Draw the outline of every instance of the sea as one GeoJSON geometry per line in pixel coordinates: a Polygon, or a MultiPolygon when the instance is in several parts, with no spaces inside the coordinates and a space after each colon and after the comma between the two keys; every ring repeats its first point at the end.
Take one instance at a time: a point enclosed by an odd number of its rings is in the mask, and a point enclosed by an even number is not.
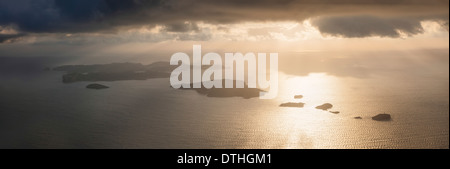
{"type": "MultiPolygon", "coordinates": [[[[90,90],[85,87],[92,82],[62,83],[62,72],[44,70],[46,64],[53,66],[64,64],[88,64],[88,61],[63,61],[59,59],[43,57],[18,58],[10,57],[0,58],[0,148],[92,148],[197,149],[449,149],[449,58],[448,51],[425,52],[408,56],[394,54],[388,55],[335,57],[312,54],[286,54],[286,60],[280,53],[280,64],[278,97],[270,100],[237,98],[210,98],[191,90],[178,90],[171,88],[168,78],[106,82],[97,82],[111,87],[104,90],[90,90]],[[387,112],[393,118],[389,121],[375,121],[370,117],[387,112]],[[329,111],[340,111],[336,114],[314,108],[329,102],[334,107],[329,111]],[[279,105],[287,102],[305,102],[305,107],[280,107],[279,105]],[[302,99],[295,99],[294,95],[303,95],[302,99]]],[[[126,59],[113,61],[104,59],[96,63],[106,63],[127,61],[126,59]]],[[[158,61],[169,61],[159,58],[158,61]]]]}

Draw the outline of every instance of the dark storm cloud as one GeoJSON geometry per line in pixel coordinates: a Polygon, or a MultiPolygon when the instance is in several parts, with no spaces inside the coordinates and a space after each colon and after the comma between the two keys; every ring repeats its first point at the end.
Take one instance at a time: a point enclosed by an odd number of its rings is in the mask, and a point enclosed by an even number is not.
{"type": "Polygon", "coordinates": [[[419,19],[403,18],[396,19],[390,18],[381,18],[370,16],[350,16],[348,17],[327,17],[319,19],[313,20],[312,24],[318,28],[321,33],[334,36],[338,36],[356,38],[366,37],[370,36],[391,37],[400,37],[400,33],[408,35],[413,35],[424,32],[419,19]]]}
{"type": "Polygon", "coordinates": [[[448,32],[449,30],[449,21],[448,20],[446,21],[442,21],[440,22],[441,26],[447,30],[448,32]]]}
{"type": "Polygon", "coordinates": [[[179,23],[166,24],[164,28],[167,32],[188,32],[193,31],[198,32],[200,30],[197,24],[190,22],[183,22],[185,23],[177,22],[179,23]]]}
{"type": "Polygon", "coordinates": [[[166,31],[184,32],[197,29],[195,25],[183,24],[187,21],[192,22],[201,21],[211,23],[233,23],[249,21],[302,21],[309,18],[325,17],[316,21],[316,26],[327,34],[351,37],[362,37],[374,35],[397,37],[396,29],[411,34],[421,33],[421,27],[417,24],[424,19],[438,20],[448,23],[448,0],[401,0],[397,1],[387,0],[368,0],[364,1],[358,0],[15,0],[13,1],[0,1],[0,26],[14,25],[20,31],[26,33],[65,33],[114,31],[120,27],[130,27],[142,25],[165,25],[166,31]],[[371,26],[363,26],[357,23],[363,23],[371,26]]]}
{"type": "Polygon", "coordinates": [[[7,41],[14,41],[19,38],[23,36],[24,36],[26,35],[22,33],[20,34],[0,34],[0,43],[3,43],[7,41]]]}
{"type": "Polygon", "coordinates": [[[43,32],[90,32],[113,28],[120,25],[125,25],[126,23],[115,22],[115,18],[120,19],[120,15],[130,15],[139,8],[140,5],[144,5],[150,9],[154,4],[155,6],[161,1],[157,0],[147,0],[143,1],[137,0],[17,0],[13,1],[0,1],[0,25],[16,25],[21,31],[38,33],[43,32]]]}

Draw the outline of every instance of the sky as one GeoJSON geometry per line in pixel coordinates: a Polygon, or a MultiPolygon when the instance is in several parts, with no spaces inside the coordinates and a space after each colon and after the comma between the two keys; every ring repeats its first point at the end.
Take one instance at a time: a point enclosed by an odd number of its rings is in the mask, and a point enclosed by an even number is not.
{"type": "Polygon", "coordinates": [[[275,0],[73,0],[0,0],[0,57],[23,57],[52,56],[70,58],[84,57],[93,62],[102,62],[95,59],[100,57],[121,58],[125,61],[144,57],[152,61],[167,60],[172,53],[192,50],[192,44],[202,44],[205,51],[224,52],[269,52],[310,54],[317,52],[340,52],[344,55],[351,55],[348,53],[379,51],[448,50],[449,42],[449,1],[443,0],[275,0]]]}

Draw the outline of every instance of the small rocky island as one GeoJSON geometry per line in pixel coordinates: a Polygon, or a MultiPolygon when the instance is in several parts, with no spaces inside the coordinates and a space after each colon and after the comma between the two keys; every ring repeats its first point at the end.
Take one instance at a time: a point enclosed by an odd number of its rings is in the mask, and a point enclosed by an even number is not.
{"type": "Polygon", "coordinates": [[[379,121],[390,121],[391,119],[391,115],[389,114],[379,114],[377,115],[373,117],[372,116],[372,120],[379,121]]]}
{"type": "Polygon", "coordinates": [[[328,111],[331,113],[335,114],[339,114],[341,112],[339,111],[328,111]]]}
{"type": "Polygon", "coordinates": [[[303,97],[303,95],[296,95],[295,94],[294,99],[302,99],[303,97]]]}
{"type": "Polygon", "coordinates": [[[333,105],[329,103],[326,103],[322,105],[316,107],[316,109],[321,109],[322,110],[327,111],[333,107],[333,105]]]}
{"type": "Polygon", "coordinates": [[[358,116],[356,117],[353,118],[355,119],[362,119],[362,117],[358,116]]]}
{"type": "Polygon", "coordinates": [[[96,89],[94,90],[106,89],[110,87],[104,85],[98,84],[90,84],[85,87],[88,89],[96,89]]]}
{"type": "Polygon", "coordinates": [[[284,103],[280,104],[280,107],[292,107],[303,108],[305,104],[306,103],[300,103],[302,102],[297,103],[291,102],[287,102],[289,103],[284,103]]]}

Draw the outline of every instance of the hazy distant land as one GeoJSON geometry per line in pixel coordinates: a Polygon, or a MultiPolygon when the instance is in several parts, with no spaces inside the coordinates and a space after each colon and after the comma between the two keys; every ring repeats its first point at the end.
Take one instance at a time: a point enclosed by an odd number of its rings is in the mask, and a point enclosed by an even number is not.
{"type": "Polygon", "coordinates": [[[103,81],[111,81],[134,80],[145,80],[155,78],[166,78],[170,77],[170,73],[174,67],[167,62],[157,62],[147,65],[136,63],[116,63],[108,64],[86,65],[69,65],[61,66],[51,69],[57,71],[63,71],[67,73],[62,76],[62,83],[70,83],[84,81],[92,82],[103,81]]]}

